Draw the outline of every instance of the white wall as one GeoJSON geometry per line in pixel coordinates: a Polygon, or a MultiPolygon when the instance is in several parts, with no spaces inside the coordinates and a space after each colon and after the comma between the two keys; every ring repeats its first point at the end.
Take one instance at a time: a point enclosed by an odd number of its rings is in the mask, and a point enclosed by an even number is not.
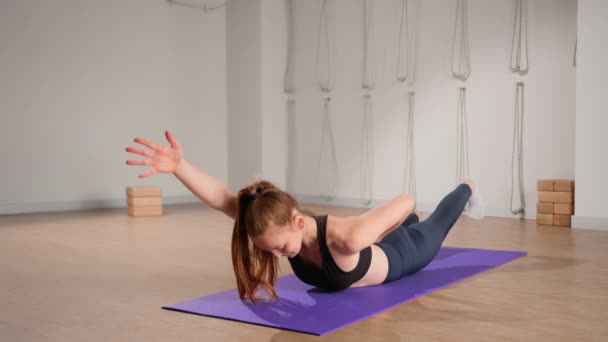
{"type": "Polygon", "coordinates": [[[285,1],[261,1],[261,13],[262,19],[261,24],[261,71],[261,81],[262,129],[262,148],[263,152],[262,167],[263,177],[286,189],[288,141],[286,106],[287,95],[283,94],[283,79],[285,68],[287,30],[286,32],[285,1]]]}
{"type": "MultiPolygon", "coordinates": [[[[142,181],[136,177],[146,169],[126,166],[124,148],[137,135],[164,143],[163,130],[169,127],[184,144],[187,159],[236,190],[254,176],[262,176],[284,187],[287,164],[285,101],[282,86],[285,58],[285,16],[283,0],[246,1],[230,0],[226,9],[207,13],[158,1],[62,1],[50,3],[39,1],[2,2],[0,13],[0,40],[7,42],[0,53],[0,93],[2,181],[0,213],[70,209],[86,207],[124,206],[124,185],[160,184],[167,202],[196,201],[174,177],[160,174],[142,181]]],[[[490,215],[509,216],[510,174],[514,86],[517,79],[526,82],[524,129],[524,183],[526,187],[527,217],[535,217],[536,187],[537,178],[574,178],[575,70],[571,65],[576,28],[576,1],[539,0],[529,2],[530,74],[522,77],[509,73],[508,66],[514,8],[511,0],[468,0],[472,73],[467,85],[471,174],[477,181],[490,215]]],[[[418,203],[422,209],[430,209],[455,185],[456,102],[460,83],[447,77],[448,50],[455,3],[438,0],[413,1],[419,12],[417,83],[410,89],[416,90],[416,142],[418,203]]],[[[403,191],[404,141],[407,90],[393,84],[400,0],[374,1],[374,132],[373,198],[379,202],[403,191]]],[[[332,101],[334,130],[340,171],[338,203],[358,204],[361,181],[360,137],[362,108],[360,94],[362,50],[361,2],[335,0],[332,15],[335,90],[332,101]]],[[[298,0],[296,6],[296,71],[298,143],[294,192],[304,199],[318,201],[319,179],[317,172],[321,132],[321,99],[315,83],[314,62],[320,2],[298,0]]],[[[577,170],[577,202],[584,191],[577,170]]]]}
{"type": "Polygon", "coordinates": [[[262,152],[261,77],[261,13],[259,0],[230,0],[227,4],[227,74],[228,82],[227,86],[228,106],[228,186],[232,191],[236,191],[262,174],[262,152]]]}
{"type": "MultiPolygon", "coordinates": [[[[576,2],[569,0],[529,0],[529,53],[530,73],[526,76],[513,75],[508,68],[514,10],[512,1],[468,0],[469,39],[472,73],[466,84],[471,176],[481,190],[488,215],[510,217],[511,162],[515,84],[519,79],[525,83],[524,144],[523,163],[527,218],[535,218],[537,197],[536,180],[540,178],[574,178],[575,68],[571,67],[576,33],[576,2]]],[[[449,78],[449,47],[454,23],[455,1],[426,0],[409,2],[417,6],[419,23],[416,75],[416,82],[411,89],[416,90],[415,146],[418,205],[422,210],[431,210],[443,196],[456,185],[456,116],[458,89],[463,83],[449,78]]],[[[373,198],[378,201],[387,199],[403,191],[403,170],[405,162],[405,132],[407,108],[407,88],[402,88],[393,82],[396,65],[396,43],[401,0],[374,1],[373,48],[372,54],[376,88],[373,93],[374,138],[373,198]]],[[[337,0],[333,2],[330,26],[335,31],[332,40],[335,85],[332,100],[333,127],[340,173],[336,203],[357,204],[361,189],[361,123],[362,1],[337,0]]],[[[321,97],[318,90],[314,65],[321,1],[296,1],[296,92],[297,142],[298,146],[294,192],[303,200],[320,202],[319,177],[317,171],[321,138],[321,97]]],[[[285,125],[284,96],[282,92],[282,75],[285,63],[284,2],[280,0],[265,0],[263,4],[263,96],[264,140],[264,174],[284,186],[286,139],[279,136],[285,125]]]]}
{"type": "Polygon", "coordinates": [[[0,1],[0,114],[0,214],[25,212],[125,206],[125,185],[156,185],[162,188],[165,203],[197,201],[173,175],[157,175],[142,180],[136,176],[146,171],[146,167],[126,166],[125,160],[139,158],[124,151],[125,146],[134,145],[133,138],[139,136],[167,145],[163,131],[170,128],[184,147],[186,159],[222,181],[227,181],[226,114],[226,41],[224,8],[205,14],[198,10],[169,5],[166,1],[130,0],[108,0],[0,1]]]}
{"type": "Polygon", "coordinates": [[[584,228],[597,228],[608,229],[608,215],[606,209],[608,202],[605,195],[608,191],[608,180],[606,176],[608,168],[608,159],[606,133],[608,126],[608,119],[605,100],[608,89],[605,82],[608,77],[608,46],[605,35],[608,30],[608,2],[601,0],[578,0],[578,44],[576,89],[577,93],[576,124],[576,168],[575,215],[572,223],[573,227],[584,228]]]}

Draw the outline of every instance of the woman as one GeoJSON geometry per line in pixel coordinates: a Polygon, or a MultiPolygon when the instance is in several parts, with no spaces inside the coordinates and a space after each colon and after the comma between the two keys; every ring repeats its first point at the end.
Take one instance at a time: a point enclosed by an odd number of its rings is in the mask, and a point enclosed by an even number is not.
{"type": "Polygon", "coordinates": [[[127,160],[127,165],[148,165],[153,168],[138,177],[145,178],[159,172],[173,173],[191,192],[211,207],[221,211],[235,220],[232,236],[232,259],[240,297],[254,302],[262,298],[256,290],[263,289],[270,298],[277,298],[274,286],[278,271],[278,257],[286,255],[297,277],[306,283],[327,290],[339,290],[351,287],[368,286],[391,282],[418,271],[423,268],[434,258],[447,234],[463,211],[474,190],[471,180],[461,184],[441,201],[435,211],[422,223],[414,212],[414,199],[408,195],[400,195],[358,216],[342,217],[329,215],[317,216],[302,207],[290,194],[279,189],[268,181],[256,180],[242,189],[235,195],[216,179],[197,169],[184,159],[181,146],[169,130],[164,133],[171,146],[161,146],[142,138],[135,138],[134,141],[148,147],[153,151],[130,147],[125,150],[149,158],[142,160],[127,160]]]}

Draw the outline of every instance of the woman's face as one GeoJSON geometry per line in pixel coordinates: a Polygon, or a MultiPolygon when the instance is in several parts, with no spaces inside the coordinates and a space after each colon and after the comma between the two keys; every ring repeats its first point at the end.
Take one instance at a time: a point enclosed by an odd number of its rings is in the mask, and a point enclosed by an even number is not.
{"type": "Polygon", "coordinates": [[[293,223],[285,226],[278,226],[271,222],[264,233],[252,239],[253,242],[256,247],[273,253],[276,257],[285,256],[292,258],[297,255],[300,251],[302,243],[302,228],[299,228],[298,225],[293,223]]]}

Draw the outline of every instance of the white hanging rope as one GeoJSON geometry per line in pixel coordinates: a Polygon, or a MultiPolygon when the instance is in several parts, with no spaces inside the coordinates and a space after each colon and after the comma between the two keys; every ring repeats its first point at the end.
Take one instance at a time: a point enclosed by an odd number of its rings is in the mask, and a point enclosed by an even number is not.
{"type": "Polygon", "coordinates": [[[414,49],[413,28],[410,22],[409,15],[409,0],[402,0],[402,4],[400,18],[397,53],[397,61],[396,80],[401,83],[407,82],[411,86],[414,82],[414,49]]]}
{"type": "MultiPolygon", "coordinates": [[[[524,96],[524,82],[517,82],[516,87],[513,134],[511,189],[510,210],[513,215],[525,215],[525,195],[524,191],[522,165],[523,160],[522,156],[524,96]],[[516,209],[513,202],[515,191],[515,173],[517,173],[517,180],[520,197],[520,206],[516,209]]],[[[529,71],[528,56],[527,29],[528,25],[527,20],[527,0],[515,0],[515,12],[511,51],[510,64],[511,71],[515,73],[525,74],[529,71]]]]}
{"type": "Polygon", "coordinates": [[[296,135],[297,131],[296,127],[295,106],[295,100],[291,99],[286,102],[287,126],[288,124],[287,135],[288,144],[287,149],[288,149],[287,154],[287,187],[290,191],[294,191],[295,167],[296,160],[297,142],[296,135]]]}
{"type": "MultiPolygon", "coordinates": [[[[409,4],[409,0],[402,0],[400,16],[398,40],[397,53],[397,57],[396,80],[400,83],[407,83],[410,87],[414,82],[414,42],[410,17],[409,4]]],[[[403,192],[416,197],[414,142],[414,108],[415,92],[411,90],[408,94],[408,105],[407,122],[405,144],[405,161],[403,185],[403,192]]]]}
{"type": "Polygon", "coordinates": [[[368,0],[363,0],[363,53],[362,76],[362,89],[364,90],[363,99],[362,131],[361,136],[362,167],[361,180],[361,200],[363,204],[368,205],[372,202],[372,189],[373,147],[373,127],[371,91],[373,87],[373,74],[369,66],[372,23],[373,14],[371,5],[368,0]]]}
{"type": "Polygon", "coordinates": [[[523,74],[527,73],[529,68],[528,61],[528,53],[527,30],[528,25],[527,22],[527,0],[515,0],[515,13],[513,30],[511,51],[510,66],[512,72],[523,74]]]}
{"type": "Polygon", "coordinates": [[[330,95],[333,85],[331,69],[331,50],[329,26],[329,14],[328,10],[329,4],[329,0],[323,0],[320,14],[315,67],[319,87],[321,92],[326,94],[324,100],[322,118],[323,123],[322,131],[321,150],[319,156],[318,171],[320,174],[319,179],[323,180],[325,173],[321,170],[323,158],[323,151],[328,150],[331,157],[328,174],[330,178],[326,184],[321,184],[321,197],[327,199],[334,199],[337,191],[338,173],[338,165],[335,150],[335,146],[331,121],[330,95]],[[329,151],[325,146],[326,135],[329,145],[329,151]],[[324,56],[323,61],[320,56],[324,56]],[[326,65],[322,63],[326,61],[326,65]]]}
{"type": "Polygon", "coordinates": [[[171,6],[173,4],[191,8],[201,10],[205,13],[216,10],[222,8],[226,6],[226,3],[224,3],[213,6],[206,5],[206,4],[202,6],[174,0],[167,0],[171,6]]]}
{"type": "Polygon", "coordinates": [[[524,94],[523,90],[524,86],[524,82],[517,82],[516,86],[514,118],[513,135],[512,164],[511,171],[512,169],[511,186],[511,200],[510,207],[512,215],[523,215],[525,212],[525,198],[523,182],[522,163],[523,120],[524,104],[524,94]],[[515,176],[516,171],[518,175],[517,179],[520,196],[520,205],[516,210],[513,204],[515,176]]]}
{"type": "Polygon", "coordinates": [[[295,6],[294,0],[286,0],[287,36],[286,66],[284,74],[283,83],[283,87],[284,93],[289,94],[295,93],[294,65],[295,43],[295,31],[294,27],[295,25],[294,4],[295,6]]]}
{"type": "Polygon", "coordinates": [[[330,39],[328,21],[328,4],[329,0],[323,0],[321,10],[317,44],[315,68],[317,74],[319,89],[325,93],[329,93],[333,87],[331,76],[331,62],[330,39]],[[322,65],[321,57],[323,54],[326,65],[322,65]]]}
{"type": "Polygon", "coordinates": [[[371,90],[373,87],[373,75],[368,64],[370,63],[370,45],[372,42],[371,34],[372,28],[373,9],[371,5],[367,0],[363,0],[363,59],[362,82],[362,88],[365,90],[371,90]]]}
{"type": "Polygon", "coordinates": [[[414,108],[415,92],[412,91],[408,93],[408,110],[406,138],[406,157],[404,175],[404,192],[411,195],[416,198],[415,166],[414,145],[414,108]]]}
{"type": "Polygon", "coordinates": [[[468,142],[468,132],[466,114],[466,88],[464,87],[459,88],[459,93],[457,117],[457,184],[463,183],[461,182],[469,177],[469,165],[468,142]]]}
{"type": "Polygon", "coordinates": [[[331,158],[331,169],[330,173],[331,179],[325,184],[321,184],[323,189],[329,189],[325,192],[321,189],[321,197],[327,199],[331,199],[335,198],[337,188],[338,174],[338,167],[335,149],[335,145],[333,135],[333,131],[331,123],[330,110],[330,98],[324,98],[324,108],[322,116],[323,124],[320,156],[317,169],[321,172],[323,158],[323,152],[328,148],[324,148],[326,136],[330,146],[329,151],[331,158]]]}
{"type": "Polygon", "coordinates": [[[470,76],[471,71],[469,54],[467,10],[467,0],[457,0],[455,23],[451,49],[451,69],[452,77],[464,81],[470,76]],[[457,62],[455,65],[455,57],[457,54],[457,62]]]}
{"type": "Polygon", "coordinates": [[[362,203],[369,205],[372,200],[372,187],[373,149],[373,121],[372,114],[371,95],[367,94],[364,97],[364,108],[362,122],[362,138],[361,142],[362,144],[361,148],[362,152],[362,176],[361,197],[362,203]]]}
{"type": "Polygon", "coordinates": [[[397,81],[402,83],[408,80],[409,72],[408,66],[410,54],[409,38],[408,15],[408,7],[407,9],[408,1],[406,0],[402,0],[402,7],[401,11],[399,31],[398,40],[397,63],[397,78],[396,76],[397,81]],[[402,43],[405,47],[405,61],[402,61],[402,43]],[[401,69],[402,62],[405,66],[403,72],[401,69]]]}

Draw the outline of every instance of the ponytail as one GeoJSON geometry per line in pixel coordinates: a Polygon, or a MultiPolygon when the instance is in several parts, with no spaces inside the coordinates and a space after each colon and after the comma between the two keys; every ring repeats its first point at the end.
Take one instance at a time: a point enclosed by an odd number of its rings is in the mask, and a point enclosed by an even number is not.
{"type": "Polygon", "coordinates": [[[254,303],[259,300],[278,298],[273,285],[275,283],[279,267],[278,258],[270,252],[256,248],[250,240],[247,231],[245,223],[245,216],[247,207],[250,201],[247,195],[239,193],[238,202],[238,214],[234,225],[232,239],[232,261],[237,283],[238,292],[241,299],[249,299],[254,303]],[[258,296],[256,291],[259,286],[266,292],[267,296],[263,297],[258,296]]]}

